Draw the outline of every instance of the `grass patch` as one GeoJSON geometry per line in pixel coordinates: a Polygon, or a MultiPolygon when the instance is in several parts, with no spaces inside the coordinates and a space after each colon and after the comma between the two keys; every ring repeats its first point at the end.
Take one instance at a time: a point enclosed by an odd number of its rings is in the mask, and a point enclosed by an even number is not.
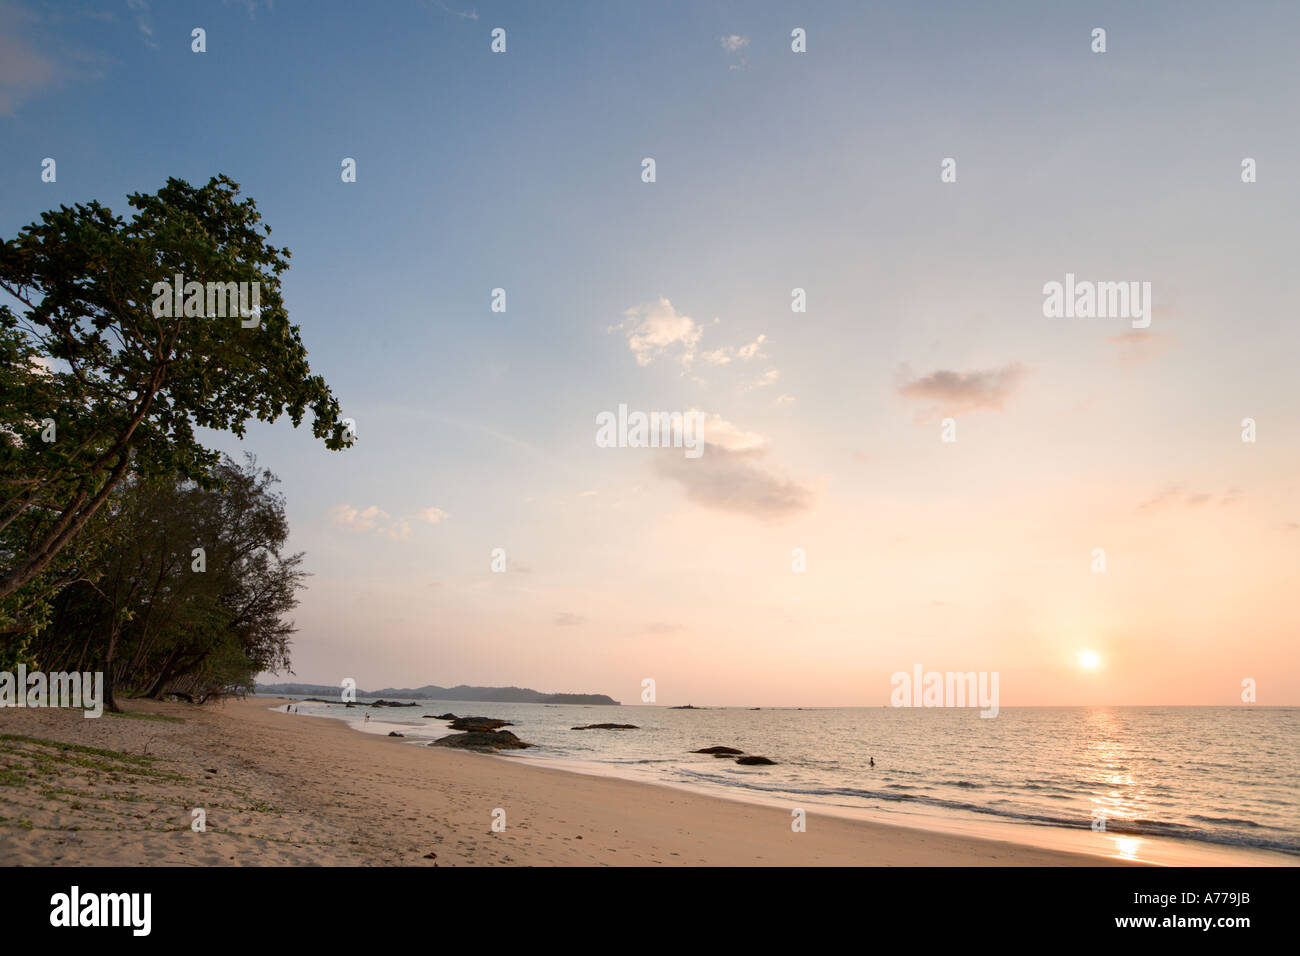
{"type": "Polygon", "coordinates": [[[29,776],[18,769],[6,766],[0,769],[0,786],[26,786],[29,781],[29,776]]]}
{"type": "MultiPolygon", "coordinates": [[[[0,734],[0,751],[16,757],[31,759],[36,775],[56,776],[61,769],[68,767],[105,774],[110,783],[123,783],[121,775],[179,782],[192,785],[194,781],[186,776],[154,766],[158,758],[20,735],[0,734]],[[31,751],[13,744],[23,744],[46,749],[31,751]]],[[[10,782],[11,776],[7,774],[2,782],[10,782]]]]}
{"type": "Polygon", "coordinates": [[[122,718],[138,719],[177,723],[185,723],[184,718],[164,714],[141,712],[114,712],[105,710],[104,715],[122,718]]]}
{"type": "Polygon", "coordinates": [[[153,756],[133,754],[39,738],[24,735],[0,734],[0,742],[12,742],[30,744],[54,749],[62,752],[107,758],[140,765],[146,765],[156,760],[153,756]]]}

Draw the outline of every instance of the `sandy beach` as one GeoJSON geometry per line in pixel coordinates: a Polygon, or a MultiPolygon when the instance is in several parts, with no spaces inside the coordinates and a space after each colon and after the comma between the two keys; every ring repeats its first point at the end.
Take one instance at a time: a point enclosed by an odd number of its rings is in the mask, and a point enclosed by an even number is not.
{"type": "Polygon", "coordinates": [[[272,698],[250,698],[201,707],[149,701],[126,701],[132,716],[107,715],[91,721],[69,711],[6,709],[0,716],[0,865],[676,865],[1104,865],[1119,860],[809,813],[806,833],[792,833],[790,810],[754,805],[644,783],[588,776],[483,755],[404,745],[402,741],[355,732],[340,722],[271,711],[272,698]],[[206,810],[206,833],[191,831],[192,809],[206,810]],[[493,811],[505,810],[506,830],[492,832],[493,811]]]}

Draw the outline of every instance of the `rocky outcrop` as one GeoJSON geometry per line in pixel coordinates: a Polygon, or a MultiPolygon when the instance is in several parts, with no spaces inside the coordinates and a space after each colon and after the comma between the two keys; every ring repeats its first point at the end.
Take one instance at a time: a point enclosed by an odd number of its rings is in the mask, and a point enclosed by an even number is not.
{"type": "Polygon", "coordinates": [[[502,727],[513,726],[512,722],[505,720],[481,717],[461,717],[450,720],[449,729],[470,732],[486,732],[496,730],[502,727]]]}
{"type": "Polygon", "coordinates": [[[405,736],[404,734],[394,731],[390,731],[388,735],[390,737],[396,737],[401,738],[405,736]]]}
{"type": "Polygon", "coordinates": [[[713,746],[693,751],[692,753],[711,755],[716,758],[734,758],[737,763],[743,765],[775,765],[776,762],[764,756],[756,755],[747,755],[741,750],[725,746],[713,746]]]}
{"type": "MultiPolygon", "coordinates": [[[[441,715],[437,715],[432,719],[446,720],[453,721],[458,719],[456,715],[452,713],[446,713],[441,715]]],[[[425,715],[428,716],[433,716],[431,715],[425,715]]]]}
{"type": "Polygon", "coordinates": [[[463,749],[490,751],[509,749],[523,749],[534,745],[522,741],[510,731],[490,730],[488,731],[478,731],[449,735],[432,742],[428,746],[439,746],[463,749]]]}
{"type": "Polygon", "coordinates": [[[575,730],[606,729],[613,730],[640,729],[637,725],[612,723],[598,723],[582,726],[575,726],[570,729],[575,730]]]}
{"type": "Polygon", "coordinates": [[[408,703],[380,699],[369,703],[362,702],[364,706],[375,707],[415,707],[418,705],[414,702],[408,703]]]}

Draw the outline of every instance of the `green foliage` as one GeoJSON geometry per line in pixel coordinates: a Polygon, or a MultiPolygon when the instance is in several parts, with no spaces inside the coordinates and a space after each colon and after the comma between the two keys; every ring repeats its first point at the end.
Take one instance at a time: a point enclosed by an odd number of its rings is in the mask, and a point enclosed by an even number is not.
{"type": "Polygon", "coordinates": [[[127,200],[136,213],[127,221],[96,202],[51,210],[0,245],[0,287],[24,306],[22,315],[0,306],[0,640],[41,625],[54,593],[72,581],[87,580],[97,558],[93,547],[83,555],[66,552],[126,476],[181,478],[205,487],[212,480],[219,456],[196,441],[196,426],[244,434],[248,421],[288,417],[296,428],[311,410],[313,434],[336,451],[351,443],[336,400],[321,376],[312,375],[298,326],[290,324],[281,293],[281,276],[288,266],[289,251],[270,245],[254,200],[240,197],[238,184],[219,175],[200,188],[173,178],[156,194],[131,194],[127,200]],[[257,282],[260,288],[260,325],[245,329],[238,316],[154,316],[155,283],[172,282],[177,274],[187,282],[257,282]],[[54,422],[58,440],[42,441],[43,422],[54,422]]]}
{"type": "Polygon", "coordinates": [[[109,708],[115,691],[155,697],[178,692],[200,700],[212,695],[244,691],[259,671],[288,669],[289,638],[295,628],[285,617],[297,605],[297,592],[302,586],[301,555],[284,552],[289,531],[282,497],[275,492],[276,477],[249,458],[242,467],[226,459],[199,483],[185,478],[132,477],[123,482],[102,510],[91,534],[105,544],[90,575],[64,588],[53,601],[50,625],[25,637],[44,670],[104,670],[109,708]],[[204,549],[204,570],[195,570],[193,548],[204,549]]]}
{"type": "Polygon", "coordinates": [[[29,634],[17,640],[4,644],[0,644],[0,671],[14,672],[19,665],[23,665],[30,670],[34,670],[37,666],[36,660],[30,649],[33,636],[29,634]]]}

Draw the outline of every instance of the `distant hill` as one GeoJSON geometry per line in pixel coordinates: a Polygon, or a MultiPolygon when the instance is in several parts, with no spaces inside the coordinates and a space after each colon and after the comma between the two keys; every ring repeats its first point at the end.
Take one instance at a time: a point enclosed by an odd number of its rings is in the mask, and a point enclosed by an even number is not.
{"type": "MultiPolygon", "coordinates": [[[[488,687],[461,685],[449,688],[431,685],[418,688],[384,688],[372,691],[357,689],[357,698],[418,699],[519,703],[599,705],[618,705],[621,703],[604,694],[548,694],[526,688],[512,687],[488,687]]],[[[336,685],[280,683],[276,684],[256,684],[256,693],[263,694],[311,695],[329,699],[338,698],[342,689],[336,685]]]]}

